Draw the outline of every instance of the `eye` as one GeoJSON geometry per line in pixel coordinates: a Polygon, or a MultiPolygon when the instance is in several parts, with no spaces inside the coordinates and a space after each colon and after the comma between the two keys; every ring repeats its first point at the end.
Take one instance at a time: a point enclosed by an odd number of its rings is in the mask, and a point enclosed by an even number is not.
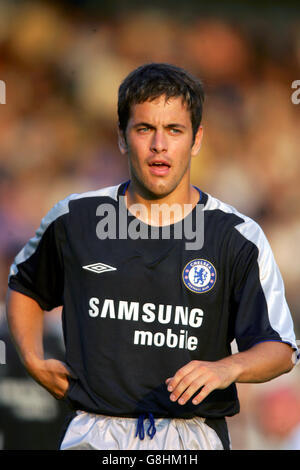
{"type": "Polygon", "coordinates": [[[170,128],[170,133],[176,135],[181,133],[181,130],[177,128],[170,128]]]}
{"type": "Polygon", "coordinates": [[[139,128],[136,130],[140,133],[145,133],[150,130],[150,128],[145,126],[139,128]]]}

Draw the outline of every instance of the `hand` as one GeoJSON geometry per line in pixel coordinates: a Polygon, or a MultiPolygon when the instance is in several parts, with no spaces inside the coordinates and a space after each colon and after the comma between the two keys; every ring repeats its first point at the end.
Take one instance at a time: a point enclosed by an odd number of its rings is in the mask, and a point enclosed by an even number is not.
{"type": "Polygon", "coordinates": [[[28,371],[35,380],[42,386],[47,390],[57,399],[63,399],[67,391],[69,386],[69,382],[67,377],[71,377],[72,373],[64,362],[54,359],[50,359],[44,360],[36,359],[28,371]]]}
{"type": "Polygon", "coordinates": [[[166,380],[168,391],[172,392],[170,396],[171,401],[178,401],[179,405],[183,405],[200,389],[202,390],[193,398],[192,403],[196,406],[214,390],[227,388],[235,379],[237,375],[237,372],[234,367],[230,367],[226,364],[222,363],[222,361],[210,362],[194,360],[190,362],[176,372],[177,373],[173,377],[166,380]]]}

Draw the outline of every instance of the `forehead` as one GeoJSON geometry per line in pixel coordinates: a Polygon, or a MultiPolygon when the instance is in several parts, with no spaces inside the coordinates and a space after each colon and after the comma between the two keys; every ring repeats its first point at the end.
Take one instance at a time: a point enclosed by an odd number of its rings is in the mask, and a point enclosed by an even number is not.
{"type": "Polygon", "coordinates": [[[142,103],[132,104],[130,112],[129,124],[133,125],[139,122],[149,123],[154,125],[162,123],[163,124],[178,123],[186,126],[191,125],[191,116],[186,103],[185,102],[182,97],[176,97],[166,98],[164,95],[152,100],[148,100],[142,103]]]}

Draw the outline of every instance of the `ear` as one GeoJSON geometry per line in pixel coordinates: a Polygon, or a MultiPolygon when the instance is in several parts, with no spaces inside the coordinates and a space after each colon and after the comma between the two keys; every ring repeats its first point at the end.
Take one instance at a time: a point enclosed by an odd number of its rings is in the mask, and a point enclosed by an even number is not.
{"type": "Polygon", "coordinates": [[[128,150],[128,146],[126,140],[126,138],[123,131],[118,126],[118,144],[120,152],[124,155],[127,154],[128,150]]]}
{"type": "Polygon", "coordinates": [[[196,156],[199,153],[201,146],[203,135],[203,127],[204,126],[200,125],[197,132],[195,136],[194,142],[191,150],[191,154],[192,156],[196,156]]]}

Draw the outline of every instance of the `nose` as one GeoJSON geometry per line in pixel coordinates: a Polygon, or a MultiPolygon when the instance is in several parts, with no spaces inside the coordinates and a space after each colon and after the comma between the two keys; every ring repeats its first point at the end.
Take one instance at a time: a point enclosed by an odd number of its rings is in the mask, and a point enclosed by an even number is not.
{"type": "Polygon", "coordinates": [[[155,153],[159,153],[167,151],[168,146],[167,145],[167,140],[165,135],[163,131],[157,130],[153,133],[153,138],[152,138],[150,146],[150,150],[155,153]]]}

